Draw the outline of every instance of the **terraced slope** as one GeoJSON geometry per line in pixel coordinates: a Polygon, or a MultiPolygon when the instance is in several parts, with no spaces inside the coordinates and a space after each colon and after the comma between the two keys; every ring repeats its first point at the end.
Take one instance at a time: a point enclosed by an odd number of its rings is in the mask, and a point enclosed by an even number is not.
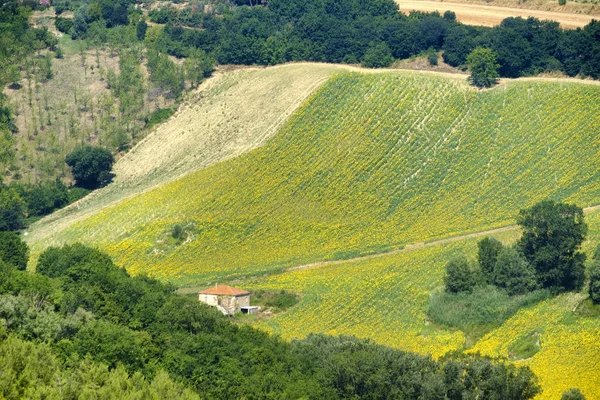
{"type": "Polygon", "coordinates": [[[306,262],[340,258],[399,247],[405,244],[510,224],[518,210],[544,198],[574,201],[583,206],[600,203],[600,174],[596,167],[600,158],[600,142],[596,138],[600,122],[600,87],[576,83],[530,81],[510,83],[487,91],[476,91],[459,79],[406,72],[375,74],[344,73],[325,83],[265,146],[231,160],[217,164],[105,210],[41,241],[32,241],[35,247],[81,240],[100,245],[133,273],[145,272],[180,283],[212,281],[267,272],[306,262]],[[189,242],[177,247],[164,246],[164,239],[174,222],[182,222],[190,231],[189,242]]]}
{"type": "MultiPolygon", "coordinates": [[[[467,239],[447,244],[412,250],[378,258],[291,272],[244,282],[244,287],[257,289],[286,290],[304,294],[298,305],[284,313],[258,323],[259,327],[289,339],[302,337],[315,332],[350,335],[370,338],[380,343],[425,354],[440,356],[449,351],[462,349],[464,341],[463,332],[440,329],[428,324],[426,314],[430,292],[443,286],[444,266],[449,259],[460,253],[475,257],[478,239],[467,239]]],[[[600,318],[575,315],[573,310],[584,296],[580,294],[565,294],[520,311],[500,327],[486,335],[470,350],[495,357],[508,357],[511,344],[534,332],[539,333],[541,350],[531,358],[518,363],[529,365],[539,378],[543,389],[540,399],[558,399],[566,389],[578,386],[589,399],[600,398],[600,382],[598,378],[598,361],[600,357],[600,318]]],[[[600,242],[600,211],[585,215],[591,230],[585,250],[590,251],[600,242]]],[[[520,235],[517,229],[494,236],[508,244],[520,235]]]]}

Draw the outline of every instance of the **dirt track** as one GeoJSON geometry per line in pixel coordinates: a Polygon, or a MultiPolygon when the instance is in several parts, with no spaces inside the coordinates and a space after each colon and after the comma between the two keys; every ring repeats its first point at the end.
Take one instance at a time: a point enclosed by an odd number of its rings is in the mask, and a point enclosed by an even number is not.
{"type": "MultiPolygon", "coordinates": [[[[510,225],[504,227],[483,231],[460,235],[434,241],[409,244],[402,248],[382,253],[356,257],[349,259],[319,262],[291,267],[284,270],[284,272],[299,270],[318,268],[320,267],[345,263],[382,257],[403,252],[459,241],[467,239],[480,237],[509,231],[518,229],[519,225],[510,225]]],[[[600,209],[600,205],[583,208],[584,212],[587,213],[595,211],[600,209]]]]}
{"type": "Polygon", "coordinates": [[[455,12],[458,20],[469,25],[474,25],[493,26],[497,25],[504,19],[508,17],[515,17],[520,16],[525,18],[533,16],[542,20],[553,20],[558,21],[563,28],[569,29],[573,29],[587,25],[593,19],[599,19],[591,15],[574,14],[537,10],[471,4],[454,3],[430,1],[400,0],[396,0],[400,7],[401,11],[407,13],[412,10],[428,12],[438,11],[442,13],[448,10],[455,12]]]}

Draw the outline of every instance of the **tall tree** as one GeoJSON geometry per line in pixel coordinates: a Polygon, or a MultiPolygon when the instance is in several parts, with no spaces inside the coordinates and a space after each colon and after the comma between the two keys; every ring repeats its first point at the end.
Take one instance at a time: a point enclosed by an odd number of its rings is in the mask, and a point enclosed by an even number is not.
{"type": "Polygon", "coordinates": [[[543,287],[558,290],[576,290],[581,288],[584,278],[584,262],[586,258],[585,254],[579,251],[588,231],[582,208],[572,205],[554,202],[549,200],[538,203],[532,207],[520,211],[517,221],[523,230],[523,234],[518,244],[520,250],[530,264],[535,268],[538,281],[543,287]]]}
{"type": "Polygon", "coordinates": [[[497,61],[497,54],[488,48],[477,47],[468,55],[466,61],[469,66],[471,73],[470,79],[473,85],[480,87],[490,87],[497,83],[499,76],[498,70],[500,66],[497,61]]]}
{"type": "Polygon", "coordinates": [[[29,250],[27,245],[21,240],[20,236],[12,232],[0,232],[0,260],[16,267],[21,270],[25,270],[26,269],[29,256],[29,250]]]}

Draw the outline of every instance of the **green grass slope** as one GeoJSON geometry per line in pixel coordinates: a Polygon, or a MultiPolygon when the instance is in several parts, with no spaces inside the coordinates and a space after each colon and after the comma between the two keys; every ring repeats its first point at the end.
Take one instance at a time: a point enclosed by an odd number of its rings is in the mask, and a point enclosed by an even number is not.
{"type": "Polygon", "coordinates": [[[193,282],[205,283],[263,273],[291,265],[381,251],[412,243],[513,223],[518,210],[544,198],[572,201],[582,206],[600,203],[600,141],[596,140],[600,123],[600,87],[581,83],[530,81],[514,81],[486,91],[475,91],[462,79],[407,72],[391,72],[378,74],[343,73],[329,80],[305,103],[263,147],[195,173],[107,209],[32,244],[37,251],[44,246],[80,240],[102,246],[122,265],[135,273],[145,272],[183,284],[193,282]],[[184,225],[188,238],[179,246],[167,240],[171,226],[178,221],[184,225]]]}

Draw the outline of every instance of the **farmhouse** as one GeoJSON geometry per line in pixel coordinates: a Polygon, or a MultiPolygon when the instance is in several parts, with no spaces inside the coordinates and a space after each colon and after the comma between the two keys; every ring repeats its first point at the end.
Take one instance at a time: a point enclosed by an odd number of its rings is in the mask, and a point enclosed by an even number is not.
{"type": "Polygon", "coordinates": [[[213,288],[208,289],[199,293],[199,301],[215,307],[225,315],[232,315],[242,310],[242,308],[247,309],[250,307],[250,292],[224,285],[217,285],[213,288]]]}

